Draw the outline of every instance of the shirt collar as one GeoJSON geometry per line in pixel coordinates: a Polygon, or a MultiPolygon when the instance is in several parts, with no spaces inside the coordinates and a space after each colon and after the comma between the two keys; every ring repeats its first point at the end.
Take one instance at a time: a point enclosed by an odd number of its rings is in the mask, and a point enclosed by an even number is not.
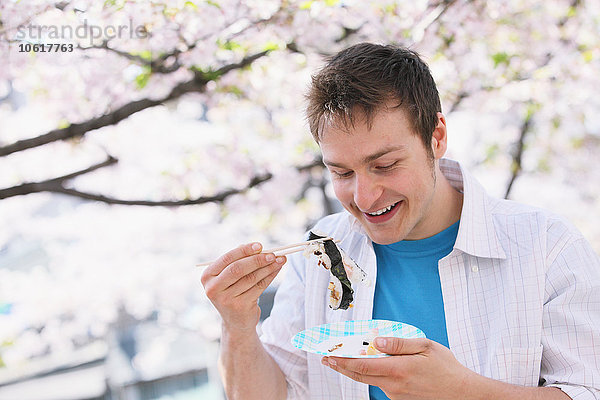
{"type": "MultiPolygon", "coordinates": [[[[465,170],[458,162],[448,159],[440,159],[440,166],[441,171],[453,187],[464,195],[458,234],[454,247],[468,254],[479,257],[505,259],[506,255],[496,234],[495,227],[491,210],[490,198],[478,181],[465,170]]],[[[354,216],[346,212],[351,231],[366,235],[366,231],[354,216]]]]}
{"type": "Polygon", "coordinates": [[[497,236],[493,219],[491,199],[477,180],[464,169],[458,162],[447,159],[440,159],[440,170],[455,189],[463,193],[463,204],[458,234],[454,247],[471,255],[479,257],[505,259],[506,255],[497,236]]]}

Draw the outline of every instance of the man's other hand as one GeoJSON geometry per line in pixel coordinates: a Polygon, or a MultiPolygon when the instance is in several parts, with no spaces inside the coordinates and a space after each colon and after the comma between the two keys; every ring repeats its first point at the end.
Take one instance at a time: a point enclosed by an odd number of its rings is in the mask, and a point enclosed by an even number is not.
{"type": "Polygon", "coordinates": [[[221,315],[224,328],[239,332],[251,330],[255,332],[260,316],[260,309],[257,303],[259,297],[274,279],[287,259],[283,256],[277,257],[271,253],[261,253],[262,246],[259,242],[242,245],[224,254],[204,270],[201,279],[207,296],[221,315]]]}
{"type": "Polygon", "coordinates": [[[375,347],[379,350],[392,356],[377,358],[362,358],[356,359],[350,358],[324,357],[322,363],[356,381],[379,387],[391,400],[426,399],[453,399],[464,398],[461,394],[465,383],[471,376],[476,374],[459,363],[449,349],[439,343],[426,339],[405,339],[389,337],[377,337],[375,341],[375,347]]]}

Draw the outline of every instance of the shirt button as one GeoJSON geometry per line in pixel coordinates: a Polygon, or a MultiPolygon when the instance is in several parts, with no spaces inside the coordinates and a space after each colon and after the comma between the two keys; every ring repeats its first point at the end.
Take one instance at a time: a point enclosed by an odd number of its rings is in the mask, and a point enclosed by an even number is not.
{"type": "Polygon", "coordinates": [[[478,272],[478,270],[479,270],[477,265],[472,265],[471,268],[472,272],[478,272]]]}

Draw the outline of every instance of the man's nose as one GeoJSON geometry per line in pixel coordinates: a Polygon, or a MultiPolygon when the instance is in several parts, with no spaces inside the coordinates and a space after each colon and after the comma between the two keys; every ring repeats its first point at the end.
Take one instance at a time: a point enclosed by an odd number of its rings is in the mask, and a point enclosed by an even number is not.
{"type": "Polygon", "coordinates": [[[381,194],[382,188],[372,176],[357,174],[355,178],[354,201],[358,208],[363,211],[375,211],[371,209],[381,194]]]}

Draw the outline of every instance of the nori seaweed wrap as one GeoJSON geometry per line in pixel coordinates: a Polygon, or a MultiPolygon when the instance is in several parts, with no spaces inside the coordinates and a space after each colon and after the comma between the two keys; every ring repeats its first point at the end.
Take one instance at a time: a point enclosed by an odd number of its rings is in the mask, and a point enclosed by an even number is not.
{"type": "MultiPolygon", "coordinates": [[[[354,291],[351,284],[344,267],[342,256],[336,244],[331,239],[323,242],[323,246],[326,254],[329,258],[331,262],[330,273],[340,281],[342,288],[342,297],[340,301],[339,306],[333,309],[341,308],[345,310],[349,308],[353,300],[353,295],[354,291]]],[[[315,234],[311,231],[309,234],[309,240],[324,238],[325,236],[320,236],[315,234]]],[[[315,254],[318,256],[321,254],[315,254]]]]}

